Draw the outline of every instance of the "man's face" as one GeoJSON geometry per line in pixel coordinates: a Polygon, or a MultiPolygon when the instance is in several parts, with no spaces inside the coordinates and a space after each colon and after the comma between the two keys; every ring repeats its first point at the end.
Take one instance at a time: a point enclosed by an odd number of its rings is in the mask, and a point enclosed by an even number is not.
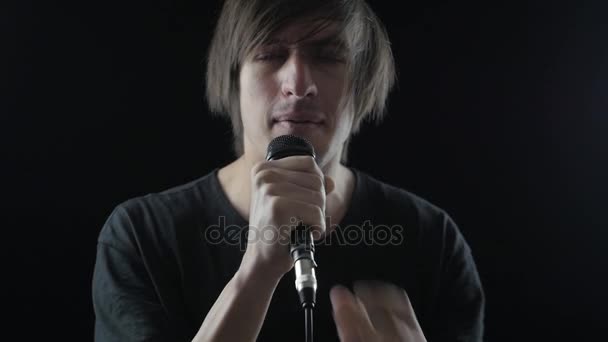
{"type": "Polygon", "coordinates": [[[331,25],[301,41],[314,25],[309,20],[288,25],[271,36],[268,42],[254,49],[242,64],[240,75],[240,106],[244,132],[244,151],[256,159],[263,159],[269,142],[275,137],[286,134],[298,135],[307,139],[313,144],[321,166],[335,158],[339,160],[343,142],[348,138],[352,125],[353,113],[343,95],[346,81],[346,52],[340,43],[336,28],[331,25]]]}

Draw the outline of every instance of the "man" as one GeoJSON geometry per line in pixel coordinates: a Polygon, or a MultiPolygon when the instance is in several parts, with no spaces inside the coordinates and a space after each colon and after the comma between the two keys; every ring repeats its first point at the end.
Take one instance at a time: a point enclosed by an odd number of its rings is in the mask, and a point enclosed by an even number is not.
{"type": "Polygon", "coordinates": [[[366,117],[380,117],[394,78],[393,61],[387,34],[376,16],[362,0],[325,0],[311,1],[226,0],[222,9],[209,54],[207,73],[207,99],[212,110],[231,118],[237,160],[195,181],[170,190],[129,200],[113,210],[100,235],[93,284],[93,295],[96,317],[96,339],[100,341],[203,341],[304,340],[304,319],[290,273],[293,263],[283,239],[298,219],[313,228],[317,239],[318,290],[314,329],[316,341],[477,341],[482,339],[484,296],[471,251],[453,221],[444,211],[408,192],[380,182],[358,170],[345,165],[348,140],[366,117]],[[274,137],[290,133],[309,140],[317,157],[295,156],[265,161],[267,146],[274,137]]]}

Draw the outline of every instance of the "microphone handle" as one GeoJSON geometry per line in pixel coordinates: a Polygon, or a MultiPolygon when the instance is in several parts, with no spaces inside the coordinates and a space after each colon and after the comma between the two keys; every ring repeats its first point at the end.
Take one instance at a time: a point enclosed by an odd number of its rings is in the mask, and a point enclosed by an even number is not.
{"type": "Polygon", "coordinates": [[[300,298],[300,302],[303,308],[314,308],[316,301],[317,282],[315,272],[317,265],[314,259],[314,254],[315,248],[313,238],[309,228],[300,221],[291,234],[291,241],[290,252],[291,256],[294,261],[295,277],[295,286],[300,298]]]}

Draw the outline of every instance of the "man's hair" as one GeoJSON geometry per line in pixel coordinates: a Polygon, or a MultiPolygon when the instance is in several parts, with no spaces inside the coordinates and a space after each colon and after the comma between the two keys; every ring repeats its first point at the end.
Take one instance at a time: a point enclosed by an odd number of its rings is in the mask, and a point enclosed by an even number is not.
{"type": "MultiPolygon", "coordinates": [[[[212,39],[207,61],[206,82],[206,97],[209,108],[213,113],[229,117],[232,124],[234,143],[234,151],[238,158],[243,152],[243,129],[240,110],[239,91],[239,74],[243,62],[250,52],[268,40],[272,34],[287,24],[300,19],[315,19],[316,24],[306,36],[315,34],[331,23],[335,23],[345,45],[347,57],[347,95],[352,102],[353,122],[351,133],[356,133],[364,119],[379,122],[384,116],[388,94],[395,81],[395,68],[388,35],[383,25],[364,0],[225,0],[212,39]]],[[[343,149],[342,162],[346,162],[348,139],[343,149]]]]}

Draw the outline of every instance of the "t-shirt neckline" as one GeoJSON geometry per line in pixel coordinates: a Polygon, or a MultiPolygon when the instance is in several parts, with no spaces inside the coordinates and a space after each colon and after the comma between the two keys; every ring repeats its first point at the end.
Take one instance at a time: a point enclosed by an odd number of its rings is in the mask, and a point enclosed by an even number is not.
{"type": "MultiPolygon", "coordinates": [[[[340,227],[347,223],[354,222],[354,220],[356,213],[360,212],[360,205],[359,201],[361,198],[365,198],[364,193],[364,187],[362,183],[362,176],[359,170],[353,167],[348,167],[354,175],[354,187],[348,207],[340,222],[336,223],[338,227],[340,227]]],[[[229,199],[220,182],[218,175],[220,168],[216,168],[212,171],[211,184],[213,189],[221,203],[222,207],[229,211],[230,215],[238,221],[238,226],[247,226],[248,222],[237,210],[229,199]]]]}

